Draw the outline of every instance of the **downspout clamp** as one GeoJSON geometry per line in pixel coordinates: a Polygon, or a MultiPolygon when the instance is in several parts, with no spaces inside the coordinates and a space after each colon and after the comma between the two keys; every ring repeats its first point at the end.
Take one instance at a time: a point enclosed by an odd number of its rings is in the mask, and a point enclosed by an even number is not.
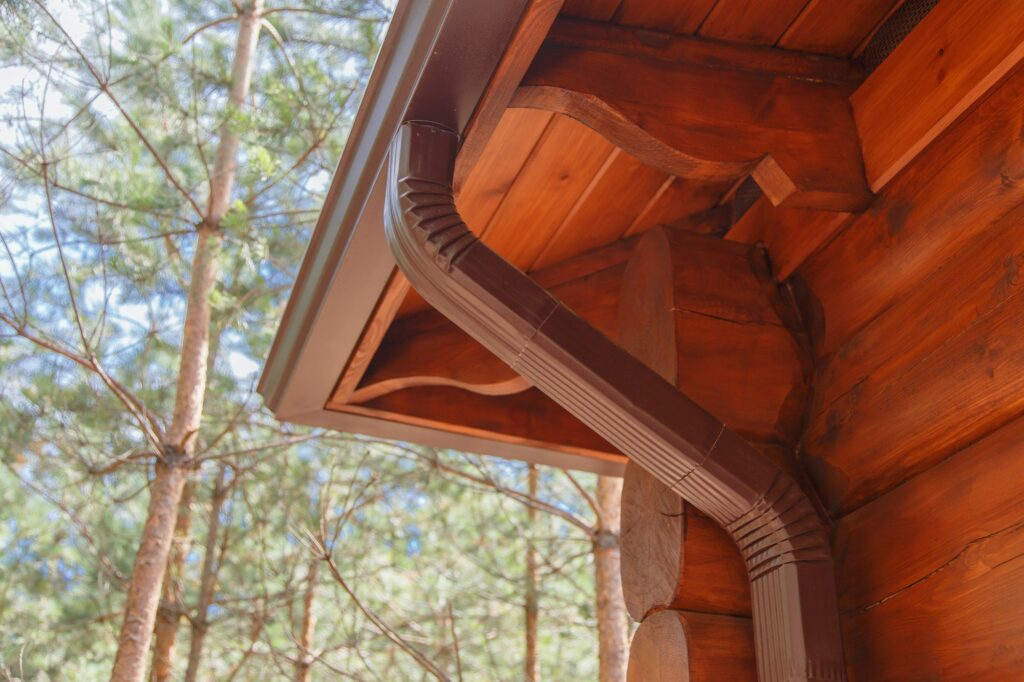
{"type": "Polygon", "coordinates": [[[758,672],[760,682],[845,681],[832,556],[827,533],[813,505],[792,478],[717,419],[580,318],[475,237],[456,213],[451,185],[459,135],[431,123],[409,122],[402,125],[390,149],[385,224],[388,240],[400,268],[424,299],[555,401],[730,532],[746,562],[751,587],[758,672]]]}

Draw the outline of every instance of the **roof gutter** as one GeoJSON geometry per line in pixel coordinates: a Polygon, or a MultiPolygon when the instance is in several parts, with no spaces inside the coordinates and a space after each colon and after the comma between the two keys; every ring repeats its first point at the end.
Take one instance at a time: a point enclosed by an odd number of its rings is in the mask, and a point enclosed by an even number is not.
{"type": "MultiPolygon", "coordinates": [[[[258,389],[278,419],[319,425],[330,415],[324,408],[394,268],[382,227],[386,155],[393,136],[404,120],[432,120],[458,131],[464,131],[517,26],[528,0],[485,2],[478,0],[402,0],[397,6],[370,79],[264,369],[258,389]]],[[[340,428],[366,428],[346,422],[340,428]]]]}
{"type": "Polygon", "coordinates": [[[689,398],[573,313],[533,281],[479,241],[457,215],[451,185],[459,138],[447,125],[409,121],[402,126],[391,147],[385,221],[387,239],[400,268],[428,302],[587,425],[728,530],[745,559],[751,584],[759,680],[763,682],[845,680],[832,557],[828,535],[813,505],[791,477],[689,398]]]}

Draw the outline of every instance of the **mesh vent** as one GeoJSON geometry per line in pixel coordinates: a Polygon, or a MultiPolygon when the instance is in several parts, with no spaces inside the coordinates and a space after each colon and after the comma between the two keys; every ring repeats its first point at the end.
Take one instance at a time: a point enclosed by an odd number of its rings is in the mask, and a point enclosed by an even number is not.
{"type": "Polygon", "coordinates": [[[864,63],[867,74],[873,72],[906,37],[921,20],[938,4],[938,0],[908,0],[895,11],[883,24],[871,39],[864,52],[864,63]]]}

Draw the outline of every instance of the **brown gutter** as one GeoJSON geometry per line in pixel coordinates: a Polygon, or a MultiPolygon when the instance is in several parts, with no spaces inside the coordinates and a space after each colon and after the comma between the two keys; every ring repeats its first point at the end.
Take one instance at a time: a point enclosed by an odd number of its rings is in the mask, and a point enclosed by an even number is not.
{"type": "Polygon", "coordinates": [[[814,507],[796,482],[726,426],[573,313],[534,282],[480,242],[466,227],[455,209],[451,186],[459,135],[432,123],[406,122],[390,147],[385,223],[388,242],[402,271],[427,301],[587,425],[728,530],[746,560],[751,585],[759,679],[763,682],[845,680],[832,557],[827,534],[814,507]]]}

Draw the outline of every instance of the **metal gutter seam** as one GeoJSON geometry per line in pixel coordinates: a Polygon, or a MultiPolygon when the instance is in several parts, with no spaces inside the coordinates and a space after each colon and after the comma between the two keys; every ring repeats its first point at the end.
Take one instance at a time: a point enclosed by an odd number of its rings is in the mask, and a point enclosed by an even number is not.
{"type": "Polygon", "coordinates": [[[459,135],[433,123],[406,122],[390,147],[385,223],[387,239],[400,268],[428,302],[604,438],[727,529],[745,558],[751,583],[758,674],[761,682],[845,681],[832,555],[827,533],[813,505],[796,482],[726,426],[580,318],[476,238],[459,218],[450,188],[459,135]]]}

